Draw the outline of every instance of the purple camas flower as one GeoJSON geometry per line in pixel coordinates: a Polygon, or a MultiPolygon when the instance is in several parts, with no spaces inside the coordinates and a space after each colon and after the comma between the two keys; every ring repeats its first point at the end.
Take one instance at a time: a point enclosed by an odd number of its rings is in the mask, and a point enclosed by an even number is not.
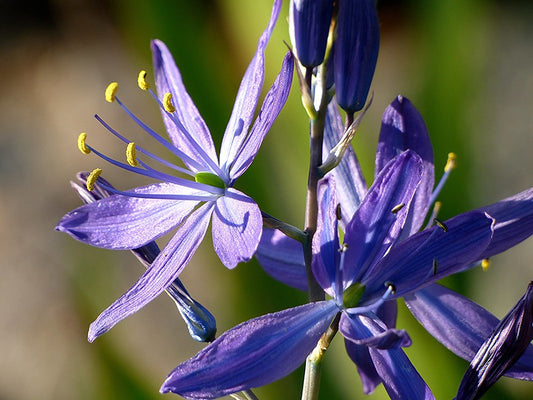
{"type": "MultiPolygon", "coordinates": [[[[373,186],[368,190],[353,150],[349,147],[339,165],[328,174],[335,179],[337,196],[340,206],[340,226],[345,231],[344,276],[351,276],[350,280],[343,283],[343,289],[355,284],[365,287],[360,300],[361,305],[369,305],[383,297],[383,288],[387,282],[395,286],[396,293],[389,296],[376,314],[388,316],[383,318],[390,329],[395,327],[396,303],[393,299],[404,296],[411,311],[427,330],[456,354],[470,361],[497,322],[485,317],[478,307],[459,299],[456,294],[433,283],[439,279],[475,266],[482,260],[506,250],[533,234],[533,188],[489,206],[462,214],[444,223],[437,220],[437,226],[429,226],[419,232],[430,209],[453,167],[454,157],[450,157],[442,179],[434,189],[433,153],[427,129],[420,114],[406,98],[399,97],[385,110],[376,158],[376,177],[373,186]],[[410,198],[389,203],[383,199],[393,199],[399,188],[391,178],[384,179],[383,175],[392,161],[405,156],[406,152],[418,155],[417,168],[403,169],[401,182],[418,177],[416,185],[406,185],[411,192],[410,198]],[[389,229],[386,217],[398,219],[389,229]],[[383,194],[377,198],[380,189],[383,194]]],[[[256,256],[265,270],[273,277],[293,287],[306,289],[304,258],[300,244],[277,231],[265,229],[256,256]]],[[[369,394],[382,379],[368,348],[347,341],[348,352],[357,365],[362,379],[365,392],[369,394]]],[[[327,113],[324,141],[324,159],[343,135],[344,127],[337,107],[332,100],[327,113]]],[[[530,380],[533,372],[533,358],[515,365],[512,376],[530,380]]],[[[332,276],[331,271],[322,278],[314,272],[321,287],[332,276]]],[[[334,257],[334,248],[324,247],[320,253],[323,259],[326,252],[334,257]]]]}
{"type": "Polygon", "coordinates": [[[362,109],[366,101],[378,57],[380,36],[378,19],[375,0],[338,0],[337,37],[335,42],[334,63],[334,74],[336,98],[340,107],[351,114],[362,109]]]}
{"type": "Polygon", "coordinates": [[[533,355],[530,343],[533,338],[533,282],[530,282],[525,294],[505,317],[499,322],[490,335],[481,346],[472,360],[469,367],[464,376],[459,388],[456,400],[477,400],[505,373],[519,360],[525,351],[529,349],[529,356],[533,355]]]}
{"type": "MultiPolygon", "coordinates": [[[[185,163],[185,168],[174,165],[131,143],[97,116],[98,120],[113,134],[127,143],[127,164],[112,159],[88,145],[83,134],[79,138],[79,147],[84,153],[93,152],[111,163],[130,171],[156,179],[158,183],[123,192],[103,185],[103,187],[116,195],[79,208],[65,215],[56,228],[77,239],[94,246],[112,249],[132,249],[141,247],[174,229],[175,234],[136,284],[99,316],[91,326],[89,333],[90,342],[126,317],[135,312],[157,296],[177,278],[200,244],[211,220],[214,249],[228,269],[235,267],[239,262],[249,260],[256,250],[261,235],[262,219],[259,207],[251,198],[233,188],[235,181],[251,164],[266,134],[286,101],[292,81],[293,60],[290,54],[285,57],[280,73],[266,96],[259,114],[252,124],[264,78],[264,52],[280,10],[281,0],[275,0],[269,25],[260,38],[256,52],[243,78],[223,140],[218,158],[209,130],[184,87],[178,68],[165,45],[157,40],[152,42],[155,78],[159,97],[149,90],[160,106],[170,142],[160,136],[129,111],[116,95],[117,84],[111,84],[106,92],[107,100],[117,102],[137,124],[185,163]],[[161,172],[136,157],[136,151],[151,160],[190,176],[193,180],[161,172]]],[[[101,170],[96,169],[88,179],[88,189],[93,185],[101,170]]],[[[145,90],[149,89],[143,73],[139,74],[139,86],[145,90]]]]}
{"type": "Polygon", "coordinates": [[[289,8],[289,27],[291,39],[295,52],[297,58],[303,66],[310,68],[320,65],[324,59],[333,10],[333,0],[291,0],[289,8]]]}

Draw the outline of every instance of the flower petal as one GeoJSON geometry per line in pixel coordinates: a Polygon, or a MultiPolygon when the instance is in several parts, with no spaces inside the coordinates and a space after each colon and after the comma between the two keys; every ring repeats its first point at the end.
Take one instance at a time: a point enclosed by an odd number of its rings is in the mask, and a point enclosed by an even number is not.
{"type": "Polygon", "coordinates": [[[419,156],[409,150],[395,158],[383,169],[374,182],[353,218],[346,228],[345,241],[348,246],[345,260],[351,260],[346,263],[344,279],[346,287],[354,281],[359,281],[367,272],[386,252],[399,236],[408,211],[411,200],[419,183],[422,172],[422,164],[419,156]],[[395,206],[404,205],[399,211],[393,212],[395,206]]]}
{"type": "Polygon", "coordinates": [[[472,211],[460,215],[445,222],[446,231],[437,225],[414,235],[395,246],[375,267],[371,273],[361,282],[367,286],[362,300],[365,304],[373,301],[383,294],[385,282],[390,282],[396,287],[396,292],[390,298],[398,298],[412,291],[417,290],[446,276],[462,271],[475,261],[491,240],[494,220],[485,213],[478,211],[472,211]]]}
{"type": "Polygon", "coordinates": [[[251,130],[246,139],[241,145],[230,168],[230,178],[233,181],[243,173],[249,166],[257,153],[264,138],[274,122],[286,101],[291,87],[292,81],[294,60],[292,54],[288,52],[283,61],[281,70],[271,88],[265,97],[263,104],[251,130]]]}
{"type": "Polygon", "coordinates": [[[345,339],[345,347],[349,356],[356,366],[361,379],[364,393],[368,394],[372,393],[375,389],[382,381],[375,368],[369,352],[369,348],[366,346],[358,345],[347,339],[345,339]]]}
{"type": "Polygon", "coordinates": [[[380,321],[376,316],[372,317],[360,314],[351,315],[346,312],[342,312],[339,329],[343,336],[347,339],[358,345],[362,345],[374,348],[385,349],[410,346],[412,342],[409,336],[405,330],[388,329],[384,322],[380,321]]]}
{"type": "MultiPolygon", "coordinates": [[[[341,161],[332,171],[328,173],[328,176],[334,176],[336,185],[336,194],[341,207],[342,223],[343,227],[346,226],[353,216],[367,192],[367,185],[363,175],[357,158],[352,146],[348,146],[344,155],[341,161]]],[[[323,148],[324,159],[326,158],[330,150],[339,142],[343,135],[344,131],[344,125],[337,104],[333,98],[328,105],[324,129],[323,148]]]]}
{"type": "Polygon", "coordinates": [[[225,266],[229,268],[233,268],[240,262],[247,261],[252,258],[258,246],[262,232],[262,217],[258,206],[251,198],[232,188],[228,188],[224,196],[220,197],[215,203],[215,206],[212,223],[212,229],[213,245],[216,252],[225,266]]]}
{"type": "MultiPolygon", "coordinates": [[[[167,93],[171,93],[173,105],[175,106],[175,115],[189,134],[187,134],[172,120],[166,111],[162,110],[163,119],[169,136],[174,145],[200,164],[205,165],[205,161],[199,150],[202,149],[217,165],[218,161],[214,145],[208,128],[197,109],[185,88],[182,81],[181,75],[170,52],[164,43],[159,40],[152,40],[151,45],[153,60],[153,65],[157,90],[160,100],[167,93]],[[196,143],[190,142],[189,137],[195,138],[196,143]]],[[[188,168],[193,168],[190,164],[188,168]]]]}
{"type": "MultiPolygon", "coordinates": [[[[468,361],[472,360],[482,344],[499,322],[498,318],[474,302],[449,289],[437,284],[434,284],[405,296],[407,306],[413,315],[424,327],[428,332],[453,353],[468,361]]],[[[533,346],[530,345],[527,351],[505,375],[519,379],[533,380],[533,346]]]]}
{"type": "Polygon", "coordinates": [[[203,239],[208,226],[213,207],[213,203],[207,203],[192,213],[178,229],[173,237],[154,262],[131,288],[102,313],[98,317],[90,326],[88,338],[91,342],[109,330],[118,322],[142,308],[167,288],[179,275],[191,258],[203,239]]]}
{"type": "Polygon", "coordinates": [[[381,377],[386,390],[392,400],[402,400],[406,399],[413,400],[429,400],[434,398],[429,388],[409,360],[402,349],[398,348],[386,350],[381,350],[374,348],[370,348],[369,352],[375,366],[376,370],[381,377]]]}
{"type": "Polygon", "coordinates": [[[264,270],[275,279],[289,286],[305,291],[307,291],[307,280],[302,245],[297,241],[290,238],[278,230],[263,228],[263,232],[255,256],[264,270]]]}
{"type": "Polygon", "coordinates": [[[237,153],[245,139],[257,105],[264,78],[264,53],[280,11],[281,5],[281,0],[275,0],[272,11],[269,23],[259,40],[256,52],[246,71],[240,86],[234,105],[233,110],[224,135],[221,147],[220,156],[220,165],[222,169],[227,170],[234,160],[237,153]]]}
{"type": "Polygon", "coordinates": [[[531,236],[533,233],[533,187],[522,192],[491,205],[479,209],[485,211],[496,220],[493,237],[490,243],[480,257],[487,258],[502,252],[512,247],[531,236]]]}
{"type": "MultiPolygon", "coordinates": [[[[94,246],[117,250],[138,248],[152,241],[168,232],[183,222],[199,203],[199,200],[179,200],[144,198],[114,195],[93,203],[84,205],[65,215],[55,229],[67,233],[77,240],[94,246]]],[[[134,189],[129,192],[144,195],[172,194],[187,195],[203,194],[203,192],[168,183],[160,183],[134,189]]]]}
{"type": "Polygon", "coordinates": [[[226,332],[194,357],[176,367],[169,375],[161,389],[161,393],[172,392],[188,398],[201,399],[210,399],[220,397],[239,391],[268,384],[287,375],[299,366],[316,345],[320,337],[326,330],[338,310],[333,301],[306,304],[302,306],[263,316],[247,321],[226,332]]]}
{"type": "Polygon", "coordinates": [[[424,167],[421,181],[413,200],[404,230],[406,234],[414,233],[420,229],[428,212],[434,184],[434,163],[433,150],[427,128],[421,115],[407,98],[399,95],[386,109],[383,116],[379,141],[376,157],[376,176],[389,161],[402,152],[409,149],[414,150],[421,158],[424,167]]]}
{"type": "Polygon", "coordinates": [[[338,226],[336,212],[337,201],[335,195],[335,183],[333,178],[325,178],[318,183],[318,221],[316,233],[313,235],[312,248],[313,255],[312,260],[312,268],[313,274],[318,284],[331,296],[338,299],[342,296],[343,287],[342,282],[342,271],[338,270],[340,260],[338,230],[338,226]]]}

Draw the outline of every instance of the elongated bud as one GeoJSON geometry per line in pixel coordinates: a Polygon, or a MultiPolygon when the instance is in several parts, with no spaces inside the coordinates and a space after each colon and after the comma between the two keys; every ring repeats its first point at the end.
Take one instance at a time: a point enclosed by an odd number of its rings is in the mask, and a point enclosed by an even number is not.
{"type": "MultiPolygon", "coordinates": [[[[192,338],[197,341],[208,342],[214,340],[216,333],[216,321],[213,315],[203,306],[198,302],[192,298],[180,280],[176,278],[166,290],[167,294],[171,297],[184,321],[192,338]]],[[[86,188],[88,180],[90,179],[90,174],[86,172],[77,173],[77,178],[81,185],[71,182],[72,186],[85,203],[92,203],[102,199],[114,195],[105,187],[114,188],[111,184],[101,177],[93,183],[93,187],[90,191],[86,188]]],[[[139,248],[130,250],[147,269],[151,265],[159,254],[160,250],[156,242],[151,242],[139,248]]]]}
{"type": "Polygon", "coordinates": [[[513,308],[500,322],[481,346],[471,362],[461,382],[456,400],[477,400],[504,374],[508,371],[527,349],[533,337],[533,282],[530,282],[524,295],[513,308]]]}
{"type": "Polygon", "coordinates": [[[337,38],[335,43],[334,66],[334,76],[337,104],[346,111],[352,114],[364,107],[375,69],[379,48],[379,24],[375,0],[339,0],[338,5],[337,28],[337,38]]]}
{"type": "Polygon", "coordinates": [[[310,68],[320,65],[324,59],[329,29],[333,11],[333,0],[291,0],[289,14],[289,27],[291,40],[297,57],[303,66],[310,68]]]}

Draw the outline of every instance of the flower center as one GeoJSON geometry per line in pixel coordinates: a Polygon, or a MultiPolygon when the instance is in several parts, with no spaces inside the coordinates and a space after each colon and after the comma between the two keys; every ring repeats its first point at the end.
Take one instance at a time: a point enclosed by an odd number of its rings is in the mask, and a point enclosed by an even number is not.
{"type": "Polygon", "coordinates": [[[225,183],[219,176],[209,172],[197,172],[194,178],[196,182],[205,184],[223,189],[226,189],[226,185],[225,183]]]}
{"type": "Polygon", "coordinates": [[[348,287],[344,292],[342,297],[343,301],[343,306],[346,308],[352,308],[357,306],[364,293],[366,286],[358,282],[356,282],[348,287]]]}

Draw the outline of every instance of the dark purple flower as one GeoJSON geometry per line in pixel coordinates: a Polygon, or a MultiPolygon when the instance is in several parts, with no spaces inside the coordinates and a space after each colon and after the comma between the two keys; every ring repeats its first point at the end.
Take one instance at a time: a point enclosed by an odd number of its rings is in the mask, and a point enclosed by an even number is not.
{"type": "MultiPolygon", "coordinates": [[[[450,304],[433,301],[430,295],[438,286],[430,284],[445,276],[478,265],[481,260],[506,250],[529,237],[533,232],[533,188],[489,206],[457,216],[438,227],[429,227],[419,232],[430,209],[451,170],[450,165],[434,190],[433,152],[427,129],[420,114],[406,98],[400,96],[385,110],[376,158],[376,180],[391,161],[407,150],[418,153],[421,166],[420,180],[409,204],[399,202],[388,209],[407,214],[402,216],[403,224],[398,226],[389,245],[379,250],[362,250],[356,246],[353,255],[346,253],[345,257],[367,265],[367,271],[353,281],[367,285],[361,301],[375,302],[386,281],[392,282],[396,287],[396,295],[389,298],[381,308],[389,316],[387,326],[395,327],[396,302],[391,300],[403,295],[410,309],[429,332],[459,356],[471,360],[498,320],[484,324],[480,318],[471,318],[467,329],[461,316],[471,310],[462,300],[454,313],[450,309],[456,299],[450,295],[450,304]],[[480,235],[489,235],[482,243],[473,243],[467,230],[476,229],[474,225],[478,225],[480,235]],[[453,224],[457,228],[455,235],[449,235],[453,224]],[[491,216],[496,221],[492,224],[488,223],[491,216]],[[415,306],[425,311],[416,312],[415,306]],[[493,226],[483,228],[485,224],[493,226]]],[[[304,257],[298,243],[276,231],[265,229],[256,255],[262,266],[271,276],[291,286],[306,290],[304,257]]],[[[340,224],[347,236],[350,225],[371,193],[367,188],[354,152],[349,146],[340,164],[328,174],[335,179],[337,196],[340,206],[340,224]]],[[[344,127],[336,104],[332,101],[328,109],[324,138],[324,159],[343,135],[344,127]]],[[[366,349],[360,348],[358,352],[348,351],[358,366],[366,393],[370,392],[380,381],[366,349]]],[[[512,377],[528,377],[533,371],[533,359],[515,365],[512,377]]],[[[377,216],[381,210],[375,206],[370,218],[374,218],[374,226],[379,227],[377,216]]],[[[368,235],[367,231],[359,229],[361,235],[368,239],[368,245],[379,239],[368,235]]]]}
{"type": "MultiPolygon", "coordinates": [[[[292,79],[293,60],[290,54],[285,57],[281,71],[267,95],[255,121],[252,125],[264,78],[264,52],[280,10],[282,0],[275,0],[269,24],[259,40],[257,50],[243,78],[223,140],[218,158],[209,130],[184,87],[179,71],[169,51],[161,41],[153,40],[152,47],[156,84],[159,97],[149,90],[160,106],[171,142],[161,137],[129,111],[115,94],[117,85],[112,83],[106,92],[107,100],[117,102],[137,124],[182,160],[186,168],[178,167],[131,143],[97,116],[98,120],[113,134],[128,144],[127,153],[128,164],[113,160],[85,143],[85,136],[80,134],[79,147],[84,152],[92,152],[115,165],[162,182],[126,191],[105,187],[117,195],[81,207],[65,215],[56,228],[85,243],[109,249],[132,249],[142,247],[174,229],[175,234],[136,284],[99,316],[89,330],[89,341],[104,333],[122,319],[135,312],[157,296],[177,278],[200,244],[211,220],[214,249],[228,269],[235,267],[239,262],[249,260],[255,252],[261,235],[262,219],[259,207],[251,198],[233,188],[235,181],[251,164],[265,136],[287,99],[292,79]],[[156,170],[135,156],[135,150],[152,160],[191,176],[195,180],[189,180],[156,170]]],[[[148,88],[142,72],[139,77],[139,85],[143,90],[148,88]]],[[[89,179],[88,186],[92,185],[99,173],[98,169],[89,179]]]]}
{"type": "Polygon", "coordinates": [[[333,10],[333,0],[291,0],[289,8],[289,27],[291,39],[295,52],[297,58],[303,66],[310,68],[315,67],[323,63],[333,10]]]}
{"type": "Polygon", "coordinates": [[[339,106],[351,114],[363,108],[367,98],[376,65],[379,50],[380,32],[375,0],[338,0],[337,37],[335,42],[334,65],[335,94],[339,106]]]}

